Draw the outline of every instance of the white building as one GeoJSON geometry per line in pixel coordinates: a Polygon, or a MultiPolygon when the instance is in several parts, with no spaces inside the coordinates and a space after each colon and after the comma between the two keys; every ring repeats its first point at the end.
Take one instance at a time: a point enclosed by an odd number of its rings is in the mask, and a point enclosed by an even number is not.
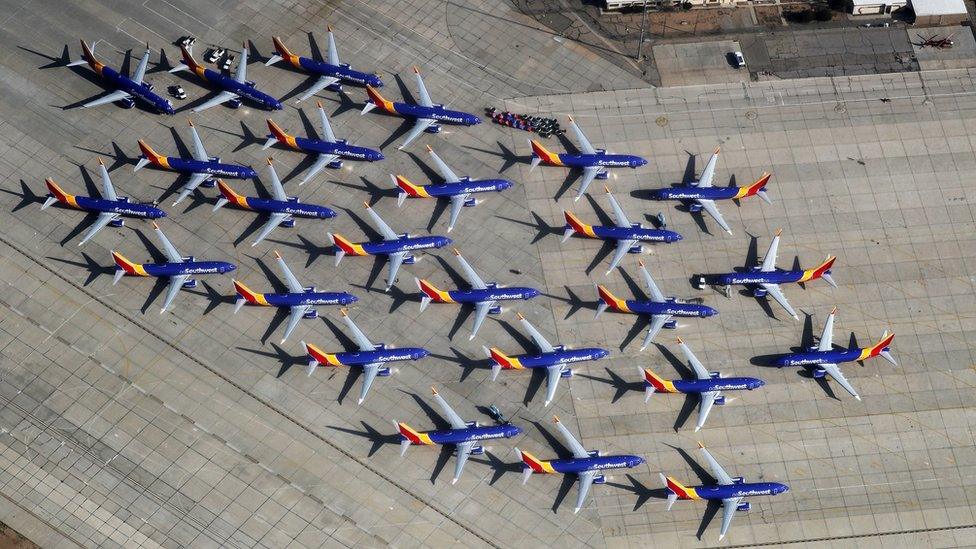
{"type": "Polygon", "coordinates": [[[907,0],[890,0],[886,2],[879,0],[853,0],[853,9],[852,14],[856,16],[863,15],[872,15],[889,14],[894,11],[907,5],[907,0]]]}
{"type": "Polygon", "coordinates": [[[960,24],[968,19],[967,10],[963,0],[911,0],[911,5],[915,13],[916,19],[916,25],[926,25],[930,26],[949,25],[956,25],[960,24]]]}

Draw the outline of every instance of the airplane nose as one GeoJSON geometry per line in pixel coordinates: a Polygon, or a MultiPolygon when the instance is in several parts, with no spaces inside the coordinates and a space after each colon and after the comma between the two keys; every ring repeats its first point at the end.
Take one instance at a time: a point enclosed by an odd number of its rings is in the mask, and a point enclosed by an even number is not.
{"type": "Polygon", "coordinates": [[[683,239],[683,236],[677,233],[674,233],[673,237],[673,241],[679,241],[683,239]]]}
{"type": "Polygon", "coordinates": [[[419,349],[415,357],[416,359],[420,359],[426,357],[431,353],[425,349],[419,349]]]}
{"type": "Polygon", "coordinates": [[[766,384],[764,380],[758,379],[756,379],[754,383],[755,387],[761,387],[765,385],[766,384]]]}
{"type": "Polygon", "coordinates": [[[225,272],[228,272],[236,270],[236,265],[232,264],[227,264],[225,268],[225,272]]]}
{"type": "Polygon", "coordinates": [[[708,316],[715,316],[719,315],[719,311],[713,308],[709,307],[708,306],[707,312],[708,310],[708,316]]]}
{"type": "Polygon", "coordinates": [[[373,155],[373,160],[375,161],[379,161],[384,159],[386,157],[380,152],[375,152],[373,155]]]}
{"type": "Polygon", "coordinates": [[[360,299],[356,296],[351,294],[349,294],[346,300],[347,304],[356,302],[360,299]]]}
{"type": "Polygon", "coordinates": [[[540,291],[536,289],[530,289],[527,293],[527,295],[531,298],[538,297],[536,296],[542,295],[540,291]]]}
{"type": "Polygon", "coordinates": [[[778,488],[777,493],[781,493],[785,492],[789,490],[788,486],[784,484],[779,484],[778,488]]]}

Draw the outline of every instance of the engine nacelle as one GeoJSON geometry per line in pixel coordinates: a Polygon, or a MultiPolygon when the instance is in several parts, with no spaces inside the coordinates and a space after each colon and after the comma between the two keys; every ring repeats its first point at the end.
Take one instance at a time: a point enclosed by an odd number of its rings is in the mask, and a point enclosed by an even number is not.
{"type": "Polygon", "coordinates": [[[762,288],[755,288],[752,293],[754,297],[759,298],[765,297],[768,293],[766,289],[762,288]]]}
{"type": "Polygon", "coordinates": [[[732,482],[732,484],[741,484],[744,482],[744,478],[740,476],[738,477],[733,477],[731,478],[732,482]]]}
{"type": "Polygon", "coordinates": [[[119,101],[120,105],[125,109],[131,109],[135,107],[135,100],[134,100],[130,98],[126,98],[119,101]]]}
{"type": "Polygon", "coordinates": [[[308,287],[304,287],[303,290],[304,293],[313,293],[317,291],[317,288],[314,286],[310,286],[308,287]]]}
{"type": "Polygon", "coordinates": [[[666,322],[663,327],[666,329],[675,329],[676,327],[677,321],[673,319],[671,319],[666,322]]]}
{"type": "Polygon", "coordinates": [[[256,83],[253,81],[247,81],[247,79],[244,83],[245,85],[250,87],[254,87],[256,83]]]}
{"type": "Polygon", "coordinates": [[[216,156],[212,156],[208,158],[209,163],[210,162],[216,163],[220,163],[221,159],[220,157],[216,156]]]}
{"type": "Polygon", "coordinates": [[[643,249],[641,244],[637,244],[633,246],[632,246],[628,249],[628,253],[631,254],[641,254],[643,249]]]}
{"type": "Polygon", "coordinates": [[[740,503],[737,507],[737,511],[741,511],[746,512],[750,510],[751,508],[751,503],[747,502],[742,502],[744,503],[740,503]]]}
{"type": "Polygon", "coordinates": [[[327,167],[331,169],[338,169],[342,167],[343,165],[343,161],[341,160],[335,160],[329,163],[328,162],[327,167]]]}
{"type": "Polygon", "coordinates": [[[287,218],[280,223],[281,226],[285,228],[293,228],[295,225],[295,219],[293,218],[287,218]]]}
{"type": "Polygon", "coordinates": [[[695,281],[696,283],[696,287],[699,289],[704,288],[706,284],[706,280],[704,276],[698,276],[695,281]]]}
{"type": "Polygon", "coordinates": [[[143,81],[141,84],[142,87],[147,90],[152,91],[154,90],[154,85],[147,81],[143,81]]]}
{"type": "Polygon", "coordinates": [[[821,368],[817,368],[813,369],[812,374],[815,379],[822,379],[827,375],[826,371],[821,368]]]}
{"type": "Polygon", "coordinates": [[[334,83],[327,86],[326,85],[326,89],[333,92],[341,92],[342,90],[342,85],[339,83],[334,83]]]}
{"type": "Polygon", "coordinates": [[[407,265],[411,265],[415,263],[417,258],[413,255],[406,255],[403,260],[403,264],[407,265]]]}
{"type": "Polygon", "coordinates": [[[303,318],[308,319],[314,319],[318,317],[318,315],[317,310],[313,309],[309,310],[303,314],[303,318]]]}
{"type": "Polygon", "coordinates": [[[463,206],[464,207],[472,207],[476,206],[478,202],[476,198],[469,198],[464,201],[463,206]]]}
{"type": "Polygon", "coordinates": [[[691,203],[688,208],[690,213],[698,213],[702,211],[702,207],[701,205],[696,203],[691,203]]]}
{"type": "Polygon", "coordinates": [[[109,226],[116,228],[119,228],[124,226],[124,219],[118,218],[120,219],[113,219],[113,220],[109,222],[109,226]]]}
{"type": "Polygon", "coordinates": [[[380,377],[386,377],[391,376],[392,372],[391,368],[387,367],[383,367],[378,370],[377,376],[380,377]]]}
{"type": "Polygon", "coordinates": [[[201,187],[206,188],[215,188],[217,184],[217,183],[216,179],[212,178],[210,178],[205,180],[201,183],[201,187]]]}
{"type": "Polygon", "coordinates": [[[194,262],[195,260],[195,256],[191,256],[193,255],[189,256],[185,256],[181,259],[185,262],[194,262]]]}
{"type": "Polygon", "coordinates": [[[378,343],[374,344],[374,349],[377,350],[385,350],[387,347],[388,346],[384,343],[378,343]]]}
{"type": "Polygon", "coordinates": [[[720,406],[725,404],[726,402],[726,397],[724,396],[719,396],[714,399],[714,405],[720,406]]]}
{"type": "Polygon", "coordinates": [[[598,155],[602,155],[606,154],[606,149],[596,149],[594,153],[598,155]]]}
{"type": "Polygon", "coordinates": [[[489,309],[488,314],[495,315],[501,314],[502,310],[502,307],[497,305],[490,308],[489,309]]]}
{"type": "Polygon", "coordinates": [[[432,125],[425,129],[424,132],[432,134],[436,134],[440,132],[442,128],[439,124],[432,124],[432,125]]]}
{"type": "Polygon", "coordinates": [[[189,279],[182,284],[182,287],[188,289],[192,289],[197,287],[197,283],[196,279],[189,279]]]}
{"type": "Polygon", "coordinates": [[[805,351],[810,352],[817,352],[819,348],[817,347],[819,346],[809,346],[805,348],[805,351]]]}
{"type": "Polygon", "coordinates": [[[485,450],[484,451],[484,447],[479,445],[472,448],[470,452],[471,455],[483,455],[485,450]]]}
{"type": "Polygon", "coordinates": [[[603,456],[601,450],[591,450],[587,452],[590,457],[599,457],[603,456]]]}
{"type": "Polygon", "coordinates": [[[286,202],[293,204],[296,204],[300,202],[300,201],[299,197],[295,196],[291,197],[286,197],[286,202]]]}
{"type": "Polygon", "coordinates": [[[609,172],[607,171],[600,171],[602,172],[598,172],[594,179],[601,180],[607,180],[609,177],[609,172]]]}
{"type": "Polygon", "coordinates": [[[606,476],[601,474],[594,477],[593,483],[596,484],[605,484],[606,482],[606,476]]]}
{"type": "Polygon", "coordinates": [[[229,107],[233,109],[239,109],[242,103],[241,99],[237,98],[233,98],[226,102],[229,107]]]}
{"type": "Polygon", "coordinates": [[[560,373],[560,377],[566,379],[572,378],[574,374],[573,370],[568,368],[563,370],[560,373]]]}
{"type": "Polygon", "coordinates": [[[553,347],[554,352],[561,352],[565,350],[565,345],[560,344],[553,347]]]}
{"type": "Polygon", "coordinates": [[[641,223],[637,222],[638,223],[631,223],[630,227],[636,229],[642,229],[643,227],[641,223]]]}
{"type": "Polygon", "coordinates": [[[712,379],[717,379],[721,378],[721,373],[717,371],[711,371],[713,372],[709,372],[709,378],[712,379]]]}
{"type": "Polygon", "coordinates": [[[478,422],[476,421],[469,421],[465,423],[466,427],[473,428],[479,427],[480,426],[478,422]]]}

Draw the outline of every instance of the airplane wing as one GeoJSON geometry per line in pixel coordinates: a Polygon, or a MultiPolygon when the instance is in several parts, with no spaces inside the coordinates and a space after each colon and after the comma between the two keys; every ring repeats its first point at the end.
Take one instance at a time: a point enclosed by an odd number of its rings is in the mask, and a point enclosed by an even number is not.
{"type": "Polygon", "coordinates": [[[617,227],[626,228],[630,228],[631,223],[615,198],[608,190],[606,193],[613,211],[617,227]]]}
{"type": "Polygon", "coordinates": [[[671,318],[671,315],[652,315],[651,323],[648,330],[641,347],[642,350],[647,347],[654,338],[671,318]]]}
{"type": "Polygon", "coordinates": [[[405,139],[398,147],[398,149],[403,149],[424,131],[436,122],[434,119],[424,118],[417,118],[414,125],[407,134],[405,139]]]}
{"type": "Polygon", "coordinates": [[[276,251],[275,253],[277,261],[290,291],[297,293],[304,292],[304,288],[287,265],[281,256],[276,251]]]}
{"type": "Polygon", "coordinates": [[[397,252],[399,253],[390,254],[389,257],[388,273],[387,290],[389,290],[395,283],[398,272],[401,266],[406,254],[405,252],[397,252]]]}
{"type": "Polygon", "coordinates": [[[593,471],[585,471],[578,474],[579,478],[579,486],[578,493],[574,510],[574,513],[579,511],[583,505],[588,494],[589,489],[595,478],[596,473],[593,471]]]}
{"type": "Polygon", "coordinates": [[[201,172],[196,172],[191,175],[187,182],[182,188],[179,194],[173,204],[174,206],[178,204],[191,194],[198,186],[210,177],[210,174],[201,172]]]}
{"type": "Polygon", "coordinates": [[[203,145],[195,126],[191,122],[190,127],[191,135],[193,140],[194,148],[193,156],[195,160],[201,161],[205,162],[209,160],[209,156],[203,145]]]}
{"type": "Polygon", "coordinates": [[[843,374],[837,364],[828,363],[816,365],[826,372],[839,384],[854,397],[858,400],[861,400],[859,395],[843,374]]]}
{"type": "Polygon", "coordinates": [[[710,411],[714,404],[716,398],[720,395],[720,391],[708,391],[700,394],[700,401],[698,418],[695,430],[696,432],[700,430],[704,424],[710,411]]]}
{"type": "Polygon", "coordinates": [[[734,483],[731,477],[710,453],[705,447],[699,444],[703,456],[707,462],[712,473],[720,485],[730,485],[734,483]]]}
{"type": "Polygon", "coordinates": [[[165,255],[170,262],[177,263],[183,263],[183,258],[181,255],[161,230],[159,227],[154,224],[155,231],[159,239],[165,255]]]}
{"type": "Polygon", "coordinates": [[[562,365],[554,365],[546,368],[547,372],[547,382],[545,402],[547,404],[553,400],[555,393],[557,389],[563,367],[562,365]]]}
{"type": "Polygon", "coordinates": [[[595,154],[596,150],[584,134],[581,129],[571,117],[570,120],[570,125],[573,130],[580,145],[580,150],[585,154],[595,154]]]}
{"type": "Polygon", "coordinates": [[[724,219],[720,211],[713,200],[707,199],[698,199],[697,202],[702,208],[706,212],[728,233],[732,235],[732,231],[724,219]]]}
{"type": "Polygon", "coordinates": [[[319,113],[320,117],[320,123],[323,129],[323,133],[328,141],[333,143],[337,141],[336,137],[334,133],[327,115],[326,114],[324,108],[323,109],[320,102],[318,108],[319,113]]]}
{"type": "Polygon", "coordinates": [[[665,297],[656,284],[642,262],[639,263],[641,276],[647,287],[651,298],[655,302],[665,302],[665,297]]]}
{"type": "Polygon", "coordinates": [[[94,222],[84,234],[78,244],[79,246],[85,243],[89,240],[100,230],[114,220],[121,218],[121,216],[117,214],[108,212],[101,212],[94,222]]]}
{"type": "Polygon", "coordinates": [[[520,314],[519,316],[524,328],[527,330],[537,346],[542,353],[549,353],[554,352],[554,348],[548,340],[527,320],[520,314]]]}
{"type": "Polygon", "coordinates": [[[704,188],[712,187],[712,182],[719,153],[719,149],[716,149],[709,159],[696,186],[704,188]]]}
{"type": "Polygon", "coordinates": [[[467,423],[460,417],[446,401],[435,391],[433,391],[433,396],[441,408],[442,411],[450,424],[452,429],[463,429],[468,427],[467,423]]]}
{"type": "Polygon", "coordinates": [[[375,347],[365,335],[352,320],[344,310],[342,313],[342,317],[349,331],[353,333],[353,338],[361,351],[370,351],[375,350],[375,347]]]}
{"type": "Polygon", "coordinates": [[[454,227],[461,211],[462,211],[466,200],[468,199],[469,193],[464,193],[451,196],[451,209],[447,231],[450,232],[454,227]]]}
{"type": "Polygon", "coordinates": [[[339,158],[338,155],[330,154],[319,154],[314,162],[310,167],[299,184],[301,185],[316,175],[325,167],[330,163],[339,158]]]}
{"type": "Polygon", "coordinates": [[[255,246],[265,238],[278,226],[287,219],[291,217],[291,214],[285,213],[276,213],[271,213],[268,220],[262,227],[256,238],[252,243],[251,246],[255,246]]]}
{"type": "Polygon", "coordinates": [[[286,341],[305,314],[311,307],[307,305],[301,305],[299,306],[294,306],[290,307],[290,314],[281,342],[286,341]]]}
{"type": "Polygon", "coordinates": [[[363,369],[363,382],[358,403],[361,404],[364,400],[370,388],[378,373],[382,363],[374,362],[365,365],[363,369]]]}
{"type": "Polygon", "coordinates": [[[836,309],[834,309],[827,318],[819,342],[818,351],[828,351],[832,349],[832,331],[836,309]]]}
{"type": "Polygon", "coordinates": [[[372,219],[375,227],[385,240],[397,240],[399,237],[372,208],[367,205],[366,210],[372,219]]]}
{"type": "Polygon", "coordinates": [[[589,454],[569,430],[556,418],[555,424],[557,428],[564,440],[568,449],[572,452],[575,458],[585,458],[590,457],[589,454]]]}
{"type": "Polygon", "coordinates": [[[82,105],[82,108],[87,108],[94,107],[122,100],[131,98],[131,94],[122,90],[118,90],[91,101],[82,105]]]}
{"type": "Polygon", "coordinates": [[[455,255],[461,267],[465,277],[473,289],[483,289],[488,288],[486,284],[474,270],[461,254],[455,250],[455,255]]]}
{"type": "Polygon", "coordinates": [[[283,201],[287,201],[288,197],[283,188],[283,186],[270,159],[268,161],[268,168],[271,181],[272,195],[275,200],[283,201]]]}
{"type": "Polygon", "coordinates": [[[456,482],[460,477],[468,458],[475,444],[476,443],[472,441],[457,444],[456,447],[457,459],[452,484],[456,482]]]}
{"type": "Polygon", "coordinates": [[[168,286],[166,295],[160,312],[162,313],[167,310],[183,285],[190,277],[189,275],[179,275],[170,277],[169,286],[168,286]]]}
{"type": "Polygon", "coordinates": [[[724,538],[739,504],[743,498],[741,496],[736,498],[727,498],[722,500],[723,508],[723,514],[722,523],[720,531],[720,539],[724,538]]]}
{"type": "Polygon", "coordinates": [[[469,339],[473,339],[475,335],[478,331],[486,318],[491,308],[495,305],[495,300],[490,301],[482,301],[475,304],[475,316],[472,328],[472,333],[469,339]]]}
{"type": "Polygon", "coordinates": [[[420,98],[419,99],[419,104],[425,107],[432,107],[433,103],[428,92],[418,69],[415,66],[414,70],[416,82],[420,98]]]}
{"type": "Polygon", "coordinates": [[[588,187],[602,168],[598,166],[591,166],[589,167],[583,168],[583,173],[580,185],[580,188],[575,199],[578,200],[585,192],[588,187]]]}
{"type": "Polygon", "coordinates": [[[147,43],[147,49],[139,63],[134,74],[133,73],[132,79],[135,83],[140,84],[143,82],[147,69],[150,55],[150,51],[147,43]]]}
{"type": "Polygon", "coordinates": [[[230,100],[239,97],[236,93],[228,91],[222,91],[213,98],[194,108],[193,108],[191,112],[197,113],[218,105],[222,104],[230,100]]]}
{"type": "Polygon", "coordinates": [[[615,252],[607,271],[607,275],[614,270],[622,259],[628,252],[630,248],[637,244],[636,240],[627,239],[625,240],[618,240],[615,252]]]}
{"type": "Polygon", "coordinates": [[[680,348],[691,365],[695,374],[696,378],[700,380],[709,379],[710,375],[707,370],[686,344],[679,340],[679,346],[680,348]]]}
{"type": "Polygon", "coordinates": [[[234,80],[239,83],[246,83],[246,72],[248,61],[248,49],[245,44],[240,55],[239,63],[234,76],[234,80]]]}
{"type": "Polygon", "coordinates": [[[99,158],[100,169],[102,180],[102,194],[103,198],[110,201],[114,201],[118,199],[117,195],[107,170],[99,158]]]}
{"type": "Polygon", "coordinates": [[[316,94],[325,88],[339,82],[338,78],[330,76],[321,76],[314,84],[295,101],[299,102],[303,101],[316,94]]]}
{"type": "Polygon", "coordinates": [[[451,183],[458,182],[460,179],[452,169],[428,146],[428,151],[437,169],[445,180],[445,183],[451,183]]]}
{"type": "Polygon", "coordinates": [[[761,265],[761,271],[766,272],[775,270],[778,250],[778,246],[780,239],[780,230],[774,237],[766,254],[761,265]]]}
{"type": "Polygon", "coordinates": [[[333,33],[329,29],[328,36],[328,44],[329,48],[328,55],[328,63],[334,65],[338,66],[340,62],[333,33]]]}
{"type": "Polygon", "coordinates": [[[778,284],[762,284],[762,286],[773,299],[779,303],[794,319],[798,319],[797,314],[787,300],[778,284]]]}

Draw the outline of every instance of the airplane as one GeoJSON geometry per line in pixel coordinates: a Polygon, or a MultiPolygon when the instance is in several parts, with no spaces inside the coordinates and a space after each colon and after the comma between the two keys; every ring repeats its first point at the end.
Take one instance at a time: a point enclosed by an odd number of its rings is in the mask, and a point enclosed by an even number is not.
{"type": "Polygon", "coordinates": [[[645,380],[645,403],[649,400],[652,394],[656,392],[665,393],[673,393],[698,394],[700,398],[699,411],[695,432],[699,431],[704,424],[713,405],[725,405],[726,397],[721,395],[722,391],[739,390],[752,390],[765,385],[765,381],[751,377],[735,377],[725,378],[721,376],[720,372],[709,372],[683,341],[679,337],[677,341],[686,358],[691,365],[695,375],[695,379],[691,380],[680,379],[676,380],[665,380],[648,368],[638,368],[645,380]]]}
{"type": "Polygon", "coordinates": [[[836,310],[836,306],[831,312],[826,321],[819,341],[819,345],[810,347],[799,353],[791,353],[778,358],[773,362],[777,367],[794,366],[811,367],[813,376],[820,379],[828,374],[856,399],[860,402],[861,398],[853,387],[844,376],[839,367],[840,362],[862,361],[876,356],[880,356],[893,365],[898,365],[890,353],[889,346],[894,338],[894,334],[889,334],[886,330],[877,344],[865,348],[833,349],[832,340],[832,332],[836,310]]]}
{"type": "Polygon", "coordinates": [[[337,169],[342,167],[343,162],[341,158],[373,162],[385,159],[380,151],[365,147],[350,145],[343,139],[337,139],[321,103],[316,102],[325,139],[319,139],[289,135],[269,118],[267,124],[271,133],[261,150],[266,150],[277,142],[292,149],[316,155],[316,159],[299,183],[300,186],[313,177],[326,167],[337,169]]]}
{"type": "Polygon", "coordinates": [[[192,120],[188,120],[190,130],[194,146],[192,158],[170,157],[159,154],[147,144],[145,140],[138,140],[138,144],[142,153],[133,171],[137,171],[150,164],[159,168],[188,174],[189,178],[182,188],[173,205],[177,205],[201,185],[212,188],[216,185],[214,177],[220,177],[240,179],[250,179],[258,176],[252,167],[235,164],[222,163],[220,157],[210,157],[204,147],[192,120]]]}
{"type": "Polygon", "coordinates": [[[715,200],[723,200],[727,199],[736,200],[755,195],[759,197],[768,204],[772,204],[765,187],[773,174],[766,172],[755,182],[747,186],[739,187],[735,186],[719,187],[713,187],[712,181],[720,149],[718,147],[711,156],[704,169],[700,179],[678,187],[656,189],[649,192],[649,197],[654,200],[679,200],[689,203],[689,212],[696,213],[703,210],[707,213],[731,236],[732,232],[715,204],[715,200]]]}
{"type": "Polygon", "coordinates": [[[533,473],[548,474],[554,473],[575,474],[579,477],[579,488],[573,514],[577,514],[584,504],[591,484],[603,484],[607,481],[605,475],[597,473],[607,469],[630,468],[637,467],[645,462],[644,458],[634,455],[604,455],[598,450],[587,451],[564,425],[560,421],[558,417],[554,415],[554,421],[568,448],[573,454],[573,458],[541,460],[529,453],[515,448],[523,463],[523,486],[533,473]]]}
{"type": "Polygon", "coordinates": [[[662,328],[672,329],[676,327],[675,317],[708,317],[717,315],[718,311],[711,307],[699,304],[681,302],[672,297],[665,297],[651,277],[644,265],[640,259],[638,263],[643,281],[648,288],[650,299],[646,300],[625,300],[617,298],[603,285],[597,285],[598,294],[602,302],[598,306],[595,318],[599,317],[608,307],[617,312],[650,316],[650,326],[640,349],[644,350],[662,328]]]}
{"type": "Polygon", "coordinates": [[[657,242],[672,243],[681,240],[682,236],[677,232],[661,229],[644,228],[641,223],[631,223],[606,185],[605,191],[613,209],[615,220],[615,226],[605,226],[585,224],[570,211],[564,210],[564,216],[567,223],[562,241],[564,244],[574,233],[583,237],[616,241],[616,249],[608,270],[607,275],[617,266],[626,253],[638,254],[642,252],[642,246],[638,242],[657,242]]]}
{"type": "Polygon", "coordinates": [[[308,355],[307,375],[311,376],[317,365],[322,364],[335,367],[342,365],[362,367],[364,376],[358,404],[362,404],[375,378],[389,376],[392,372],[391,368],[383,365],[391,362],[419,360],[431,354],[426,349],[415,347],[394,348],[386,344],[373,344],[350,318],[346,309],[341,309],[340,313],[347,328],[353,335],[358,350],[353,352],[325,353],[316,346],[302,342],[308,355]]]}
{"type": "Polygon", "coordinates": [[[203,65],[196,62],[186,46],[180,45],[183,61],[168,72],[173,73],[188,69],[206,82],[211,83],[222,90],[215,97],[192,109],[192,112],[199,112],[224,103],[235,109],[241,105],[242,99],[247,99],[266,110],[279,110],[283,108],[280,101],[256,88],[254,83],[246,80],[246,71],[248,60],[248,45],[244,42],[238,66],[233,77],[226,76],[203,65]]]}
{"type": "Polygon", "coordinates": [[[457,457],[452,485],[458,481],[469,456],[484,454],[484,448],[479,442],[486,440],[515,437],[522,433],[520,428],[510,423],[486,426],[482,426],[476,421],[466,422],[453,410],[443,397],[432,387],[432,395],[440,406],[450,425],[449,429],[444,430],[422,431],[415,430],[403,422],[393,422],[400,434],[401,458],[412,444],[425,445],[454,445],[457,457]]]}
{"type": "Polygon", "coordinates": [[[235,315],[247,302],[253,305],[279,307],[289,307],[290,315],[281,342],[284,343],[302,318],[313,319],[318,316],[315,306],[326,305],[339,305],[346,306],[359,300],[355,295],[345,292],[321,292],[315,286],[304,287],[296,278],[279,253],[275,250],[275,256],[288,287],[288,292],[264,293],[254,292],[241,281],[233,280],[237,296],[234,311],[235,315]]]}
{"type": "Polygon", "coordinates": [[[176,113],[170,101],[153,92],[153,86],[144,80],[150,54],[149,43],[146,44],[146,51],[139,64],[134,74],[131,78],[107,66],[96,59],[94,55],[95,43],[90,47],[81,39],[81,45],[83,52],[83,58],[65,65],[71,67],[86,64],[115,90],[103,96],[83,104],[81,108],[88,108],[115,102],[119,102],[125,109],[134,108],[136,100],[141,101],[157,111],[171,115],[176,113]]]}
{"type": "Polygon", "coordinates": [[[578,201],[586,191],[591,182],[595,179],[606,180],[609,176],[608,168],[622,167],[637,168],[647,164],[647,160],[639,156],[624,154],[609,154],[603,149],[595,149],[571,116],[569,122],[580,144],[581,154],[557,153],[552,153],[536,140],[529,140],[532,150],[531,170],[541,163],[552,166],[561,166],[581,169],[583,174],[579,190],[573,201],[578,201]]]}
{"type": "Polygon", "coordinates": [[[547,373],[547,386],[544,406],[548,406],[554,398],[559,379],[573,377],[573,370],[567,366],[573,363],[603,359],[610,354],[606,349],[597,348],[566,349],[564,345],[553,346],[520,312],[516,314],[525,329],[529,333],[538,349],[538,353],[513,356],[506,355],[496,348],[482,348],[486,355],[494,361],[492,368],[492,381],[496,380],[499,372],[504,369],[546,368],[547,373]]]}
{"type": "Polygon", "coordinates": [[[446,123],[469,126],[481,123],[481,119],[476,115],[460,111],[447,109],[441,104],[433,103],[425,86],[418,68],[413,68],[420,97],[419,103],[411,104],[386,100],[373,86],[367,84],[366,89],[369,98],[360,114],[365,114],[378,107],[388,113],[415,120],[414,125],[397,149],[403,149],[423,132],[432,133],[439,133],[441,129],[440,123],[446,123]]]}
{"type": "Polygon", "coordinates": [[[478,204],[478,199],[470,197],[471,193],[499,192],[512,187],[513,182],[503,179],[472,180],[469,176],[460,177],[435,153],[431,147],[427,145],[427,150],[445,181],[439,184],[415,185],[401,175],[391,176],[394,183],[399,189],[397,204],[400,208],[408,196],[419,198],[448,198],[451,203],[451,210],[447,231],[450,232],[455,226],[459,213],[463,207],[472,207],[478,204]]]}
{"type": "Polygon", "coordinates": [[[527,287],[500,287],[495,283],[485,283],[456,248],[454,253],[472,289],[466,290],[440,290],[424,279],[414,279],[423,295],[420,306],[420,312],[424,311],[431,302],[446,303],[473,304],[475,311],[475,317],[469,341],[474,338],[488,314],[500,314],[503,310],[496,302],[515,300],[527,300],[540,295],[539,290],[527,287]]]}
{"type": "Polygon", "coordinates": [[[358,71],[351,68],[349,64],[340,62],[331,26],[327,26],[329,46],[328,61],[323,61],[292,54],[278,36],[272,37],[276,53],[269,58],[264,65],[269,66],[282,60],[286,61],[295,68],[306,72],[312,75],[318,75],[318,79],[296,102],[300,102],[314,95],[323,89],[327,88],[331,91],[341,91],[342,82],[354,83],[362,86],[369,85],[375,88],[383,87],[383,81],[375,74],[358,71]]]}
{"type": "Polygon", "coordinates": [[[222,195],[213,208],[214,212],[230,202],[240,208],[269,214],[269,219],[263,226],[258,235],[251,245],[252,247],[259,243],[279,225],[289,228],[294,226],[296,217],[320,219],[326,219],[336,217],[336,212],[325,206],[300,203],[298,197],[290,197],[286,195],[281,182],[274,168],[272,159],[268,158],[267,163],[271,181],[272,191],[272,198],[249,197],[238,194],[222,180],[218,179],[218,187],[222,195]]]}
{"type": "Polygon", "coordinates": [[[751,510],[751,503],[741,501],[747,497],[765,495],[777,495],[790,490],[787,485],[775,482],[746,483],[742,477],[731,477],[711,455],[699,441],[699,447],[715,478],[718,483],[691,487],[686,487],[671,477],[660,474],[661,479],[665,486],[668,493],[668,507],[669,511],[677,499],[720,501],[723,508],[723,515],[719,541],[725,537],[732,519],[736,511],[747,511],[751,510]]]}
{"type": "Polygon", "coordinates": [[[77,246],[83,245],[105,226],[121,227],[124,223],[124,217],[134,217],[152,219],[158,219],[166,216],[165,212],[152,205],[131,202],[129,197],[118,197],[102,160],[98,158],[102,179],[102,197],[100,198],[68,194],[49,177],[45,180],[49,193],[41,209],[46,209],[58,201],[66,206],[98,215],[93,224],[85,233],[77,246]]]}
{"type": "Polygon", "coordinates": [[[196,288],[196,280],[190,277],[194,275],[213,274],[224,274],[236,270],[236,265],[228,262],[218,261],[198,261],[192,256],[182,256],[164,234],[157,224],[153,221],[153,227],[161,243],[167,261],[159,263],[134,263],[115,251],[111,252],[116,264],[116,270],[113,280],[113,285],[117,284],[124,275],[169,278],[169,285],[160,314],[166,311],[181,288],[196,288]]]}
{"type": "Polygon", "coordinates": [[[368,204],[364,202],[365,208],[371,217],[374,225],[382,237],[383,241],[370,241],[359,243],[353,243],[337,233],[328,233],[329,240],[336,248],[336,259],[335,263],[337,267],[344,256],[387,255],[389,260],[387,285],[384,291],[388,291],[395,283],[401,264],[412,264],[417,260],[410,252],[417,250],[439,248],[452,244],[452,239],[439,235],[423,236],[411,236],[407,233],[396,234],[368,204]]]}
{"type": "Polygon", "coordinates": [[[749,266],[748,271],[744,272],[703,275],[698,276],[698,285],[702,286],[707,283],[716,286],[725,286],[725,295],[730,296],[731,285],[742,285],[752,289],[753,296],[758,298],[769,295],[783,307],[797,321],[798,316],[787,300],[780,287],[783,283],[804,283],[821,278],[833,287],[837,287],[831,276],[831,269],[836,259],[836,256],[828,256],[826,260],[816,268],[804,270],[799,269],[789,270],[778,269],[775,265],[779,242],[782,228],[776,233],[762,262],[759,266],[749,266]]]}

